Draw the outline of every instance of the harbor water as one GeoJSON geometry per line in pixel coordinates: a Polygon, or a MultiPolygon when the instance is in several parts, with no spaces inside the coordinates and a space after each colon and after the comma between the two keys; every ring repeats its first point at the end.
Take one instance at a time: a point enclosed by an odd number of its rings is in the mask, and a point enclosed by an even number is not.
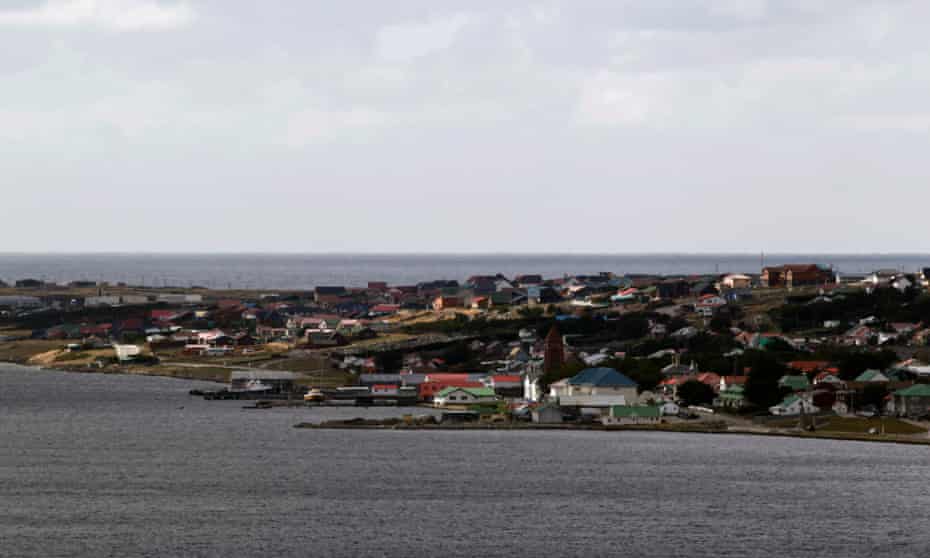
{"type": "Polygon", "coordinates": [[[0,364],[0,555],[7,557],[56,556],[525,556],[529,555],[670,557],[859,556],[928,556],[930,533],[925,528],[930,495],[928,447],[869,443],[760,437],[626,432],[490,431],[398,431],[294,429],[295,423],[332,418],[388,416],[397,409],[311,408],[243,409],[243,401],[207,401],[187,395],[188,390],[211,385],[164,378],[51,372],[0,364]]]}

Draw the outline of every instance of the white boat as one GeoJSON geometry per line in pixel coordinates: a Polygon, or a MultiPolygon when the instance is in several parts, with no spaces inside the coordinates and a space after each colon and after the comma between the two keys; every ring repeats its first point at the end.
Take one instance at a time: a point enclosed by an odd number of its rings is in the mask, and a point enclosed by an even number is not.
{"type": "Polygon", "coordinates": [[[322,402],[326,399],[323,393],[319,388],[312,388],[309,392],[304,395],[304,402],[322,402]]]}

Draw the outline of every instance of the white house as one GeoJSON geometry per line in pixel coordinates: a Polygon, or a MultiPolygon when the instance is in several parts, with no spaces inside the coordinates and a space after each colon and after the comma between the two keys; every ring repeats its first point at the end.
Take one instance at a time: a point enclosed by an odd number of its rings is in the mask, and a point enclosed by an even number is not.
{"type": "Polygon", "coordinates": [[[566,406],[588,408],[606,408],[619,405],[632,405],[638,401],[638,386],[634,381],[612,368],[588,368],[571,378],[554,383],[550,387],[550,397],[558,400],[561,406],[566,406]]]}
{"type": "Polygon", "coordinates": [[[436,394],[433,399],[434,406],[443,407],[450,405],[467,405],[496,402],[497,398],[494,389],[490,388],[474,388],[448,387],[436,394]]]}
{"type": "Polygon", "coordinates": [[[786,416],[799,415],[803,413],[815,413],[819,410],[810,400],[800,395],[794,394],[788,396],[779,404],[769,408],[771,414],[779,416],[786,416]]]}
{"type": "Polygon", "coordinates": [[[133,360],[141,354],[141,349],[135,345],[113,345],[117,358],[121,362],[125,362],[133,360]]]}
{"type": "Polygon", "coordinates": [[[752,278],[747,275],[741,274],[730,274],[723,277],[720,282],[720,286],[727,289],[746,289],[751,287],[752,278]]]}
{"type": "Polygon", "coordinates": [[[720,308],[727,304],[725,299],[717,295],[712,294],[708,294],[699,298],[695,306],[696,311],[703,316],[710,317],[720,308]]]}

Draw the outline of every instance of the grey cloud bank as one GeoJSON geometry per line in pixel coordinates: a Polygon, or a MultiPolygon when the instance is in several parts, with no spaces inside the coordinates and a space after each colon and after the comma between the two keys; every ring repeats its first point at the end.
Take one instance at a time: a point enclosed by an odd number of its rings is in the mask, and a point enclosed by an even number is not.
{"type": "Polygon", "coordinates": [[[922,24],[930,14],[928,2],[782,1],[524,2],[299,2],[108,0],[7,1],[0,6],[0,251],[576,252],[923,252],[927,247],[917,228],[930,197],[925,149],[930,122],[924,99],[930,90],[930,61],[922,24]]]}

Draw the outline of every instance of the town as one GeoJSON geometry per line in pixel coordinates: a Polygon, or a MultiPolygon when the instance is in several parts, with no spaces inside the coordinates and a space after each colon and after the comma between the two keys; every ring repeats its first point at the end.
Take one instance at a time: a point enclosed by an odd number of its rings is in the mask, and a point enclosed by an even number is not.
{"type": "Polygon", "coordinates": [[[62,370],[157,375],[222,382],[226,388],[196,393],[210,399],[244,399],[267,405],[419,405],[441,410],[442,423],[685,427],[696,423],[749,432],[787,431],[926,438],[930,407],[930,268],[916,274],[887,269],[853,276],[813,263],[762,267],[761,272],[686,276],[599,274],[558,277],[485,275],[399,286],[373,280],[364,287],[320,286],[305,291],[271,292],[137,286],[83,281],[61,285],[26,278],[0,284],[0,360],[62,370]]]}

